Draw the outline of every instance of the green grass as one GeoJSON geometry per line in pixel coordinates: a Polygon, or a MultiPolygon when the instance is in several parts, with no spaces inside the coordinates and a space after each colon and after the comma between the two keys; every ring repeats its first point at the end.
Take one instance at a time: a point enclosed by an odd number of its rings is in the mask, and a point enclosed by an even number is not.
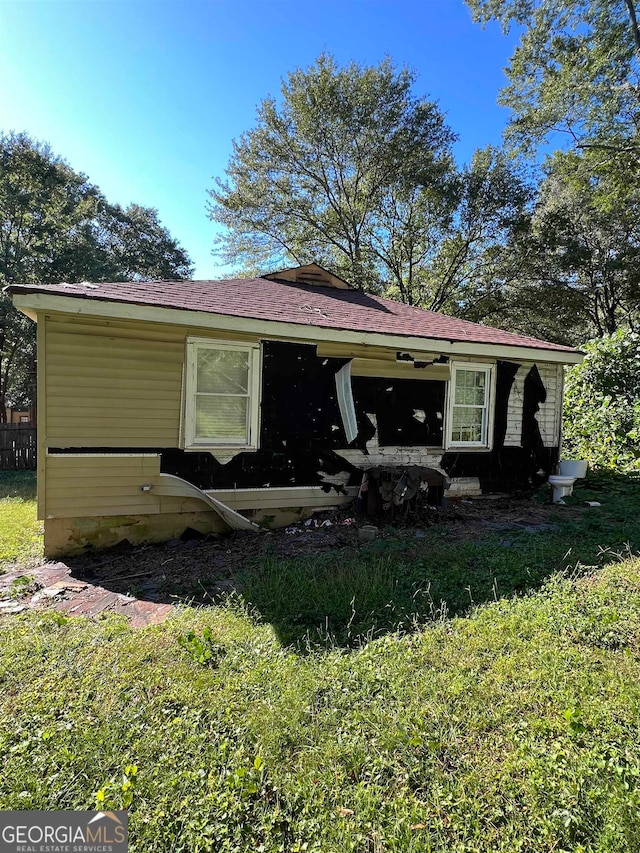
{"type": "Polygon", "coordinates": [[[13,472],[1,471],[0,476],[0,574],[11,565],[19,564],[23,567],[33,565],[42,560],[42,527],[36,518],[36,478],[34,472],[13,472]]]}
{"type": "Polygon", "coordinates": [[[597,498],[603,506],[573,518],[558,512],[560,529],[541,533],[506,531],[469,541],[449,542],[443,530],[430,530],[428,541],[400,532],[360,551],[279,563],[273,555],[254,571],[241,572],[244,596],[215,607],[183,608],[164,625],[134,631],[120,619],[86,620],[33,612],[0,620],[0,809],[52,809],[129,808],[132,853],[258,853],[464,853],[630,853],[640,850],[640,557],[614,554],[640,550],[640,490],[637,478],[591,479],[576,499],[597,498]]]}
{"type": "Polygon", "coordinates": [[[416,539],[413,531],[394,531],[366,547],[310,557],[283,560],[274,556],[261,563],[244,567],[237,574],[244,598],[263,619],[272,625],[283,645],[295,644],[298,649],[341,646],[352,647],[401,626],[405,629],[445,616],[463,615],[474,606],[540,587],[553,573],[577,566],[601,567],[620,554],[640,552],[640,475],[615,478],[593,477],[577,489],[573,504],[597,498],[602,505],[575,515],[560,508],[550,519],[556,529],[532,533],[516,529],[499,532],[480,532],[476,537],[452,542],[445,526],[432,527],[424,538],[416,539]]]}
{"type": "Polygon", "coordinates": [[[640,655],[640,560],[629,560],[579,580],[555,579],[541,591],[519,599],[486,605],[468,617],[442,621],[414,634],[384,636],[357,650],[300,655],[283,648],[269,626],[257,625],[248,613],[228,607],[186,611],[166,625],[134,632],[119,620],[69,620],[53,614],[12,618],[0,623],[0,752],[3,756],[0,803],[2,809],[130,808],[131,851],[317,851],[321,853],[404,851],[584,851],[622,853],[640,849],[640,655]]]}

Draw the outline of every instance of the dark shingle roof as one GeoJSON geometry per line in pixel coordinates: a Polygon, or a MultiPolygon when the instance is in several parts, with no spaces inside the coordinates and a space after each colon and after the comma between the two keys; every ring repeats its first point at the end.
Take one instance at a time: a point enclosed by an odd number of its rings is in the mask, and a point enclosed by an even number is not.
{"type": "Polygon", "coordinates": [[[353,290],[347,290],[261,278],[215,281],[173,281],[24,285],[13,285],[8,290],[13,293],[42,293],[94,300],[163,307],[324,328],[405,336],[415,336],[447,341],[521,347],[575,353],[574,348],[500,330],[353,290]]]}

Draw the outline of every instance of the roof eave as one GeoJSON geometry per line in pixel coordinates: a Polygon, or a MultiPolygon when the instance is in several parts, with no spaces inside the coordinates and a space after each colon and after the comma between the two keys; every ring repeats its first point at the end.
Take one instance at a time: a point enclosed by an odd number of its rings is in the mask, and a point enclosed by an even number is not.
{"type": "Polygon", "coordinates": [[[335,341],[383,346],[400,350],[407,349],[430,353],[435,350],[449,356],[472,356],[570,364],[580,363],[585,355],[577,350],[561,350],[515,345],[483,343],[407,335],[340,329],[311,324],[261,319],[139,303],[99,299],[94,296],[61,295],[22,286],[11,286],[10,291],[15,307],[35,320],[39,312],[46,312],[174,324],[215,330],[240,331],[264,337],[311,342],[335,341]]]}

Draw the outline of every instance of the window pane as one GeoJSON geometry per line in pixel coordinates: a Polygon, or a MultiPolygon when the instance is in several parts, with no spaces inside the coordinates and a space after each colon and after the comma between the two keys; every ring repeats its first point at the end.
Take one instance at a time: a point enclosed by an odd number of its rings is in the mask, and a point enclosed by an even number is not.
{"type": "Polygon", "coordinates": [[[483,371],[479,371],[463,369],[458,369],[455,373],[455,396],[454,403],[460,405],[476,405],[481,406],[485,405],[486,383],[487,374],[483,371]]]}
{"type": "Polygon", "coordinates": [[[197,352],[197,392],[243,394],[248,393],[248,380],[249,376],[248,353],[241,351],[200,348],[197,352]]]}
{"type": "Polygon", "coordinates": [[[462,408],[454,407],[452,415],[452,431],[451,435],[453,443],[476,442],[482,442],[483,438],[483,409],[479,408],[462,408]]]}
{"type": "Polygon", "coordinates": [[[248,443],[247,416],[248,397],[205,396],[196,396],[196,439],[231,439],[248,443]]]}

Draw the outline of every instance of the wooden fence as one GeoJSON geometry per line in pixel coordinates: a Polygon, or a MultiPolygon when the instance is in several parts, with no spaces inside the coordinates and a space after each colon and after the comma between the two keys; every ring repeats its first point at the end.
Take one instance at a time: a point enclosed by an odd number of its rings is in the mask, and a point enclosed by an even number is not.
{"type": "Polygon", "coordinates": [[[36,428],[19,424],[0,424],[0,470],[23,470],[36,468],[36,428]]]}

